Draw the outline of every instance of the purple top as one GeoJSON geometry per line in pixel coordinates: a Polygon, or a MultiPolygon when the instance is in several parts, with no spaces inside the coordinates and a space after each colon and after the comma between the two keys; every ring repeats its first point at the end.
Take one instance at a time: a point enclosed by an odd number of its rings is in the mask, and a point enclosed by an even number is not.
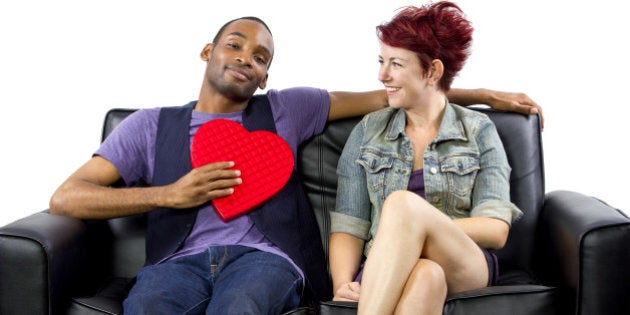
{"type": "MultiPolygon", "coordinates": [[[[122,121],[106,139],[96,153],[113,163],[127,185],[130,186],[139,181],[144,181],[151,186],[154,168],[154,157],[159,108],[138,110],[122,121]]],[[[300,144],[314,135],[322,132],[327,119],[330,100],[327,91],[313,88],[291,88],[282,90],[268,90],[268,95],[278,135],[288,143],[292,150],[297,168],[297,150],[300,144]]],[[[244,215],[223,223],[210,203],[206,203],[198,212],[194,227],[181,249],[162,261],[200,252],[211,246],[242,245],[277,254],[290,260],[288,256],[266,238],[255,226],[248,216],[244,215]]],[[[210,114],[193,110],[190,125],[190,140],[202,124],[214,119],[228,119],[242,124],[242,111],[224,114],[210,114]]]]}
{"type": "Polygon", "coordinates": [[[419,169],[417,170],[412,172],[409,181],[407,190],[411,191],[417,194],[423,198],[427,198],[425,196],[425,187],[424,180],[423,169],[419,169]]]}

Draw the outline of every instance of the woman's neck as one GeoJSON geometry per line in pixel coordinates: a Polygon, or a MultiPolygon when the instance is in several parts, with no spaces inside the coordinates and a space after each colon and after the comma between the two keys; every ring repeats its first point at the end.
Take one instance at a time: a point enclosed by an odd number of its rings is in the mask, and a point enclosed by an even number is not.
{"type": "Polygon", "coordinates": [[[407,127],[413,129],[431,130],[435,129],[435,130],[439,129],[442,118],[446,105],[446,98],[442,93],[433,98],[426,103],[430,104],[426,106],[417,106],[410,109],[406,109],[406,113],[407,127]]]}

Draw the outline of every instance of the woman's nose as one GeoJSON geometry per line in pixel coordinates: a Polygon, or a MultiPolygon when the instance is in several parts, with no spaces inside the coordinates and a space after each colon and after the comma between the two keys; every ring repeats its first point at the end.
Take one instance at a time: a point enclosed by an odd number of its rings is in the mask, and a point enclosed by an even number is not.
{"type": "Polygon", "coordinates": [[[388,67],[383,66],[379,68],[378,76],[378,80],[382,82],[385,82],[389,80],[390,78],[389,72],[387,68],[388,67]]]}

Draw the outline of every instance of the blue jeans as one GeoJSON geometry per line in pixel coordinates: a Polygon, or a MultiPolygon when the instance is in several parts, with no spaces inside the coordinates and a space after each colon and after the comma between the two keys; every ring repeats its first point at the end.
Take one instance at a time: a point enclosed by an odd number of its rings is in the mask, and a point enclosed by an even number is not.
{"type": "Polygon", "coordinates": [[[123,305],[125,314],[269,314],[279,314],[299,306],[302,278],[289,261],[277,255],[242,246],[216,246],[198,254],[182,257],[156,265],[146,266],[140,270],[136,281],[123,305]]]}

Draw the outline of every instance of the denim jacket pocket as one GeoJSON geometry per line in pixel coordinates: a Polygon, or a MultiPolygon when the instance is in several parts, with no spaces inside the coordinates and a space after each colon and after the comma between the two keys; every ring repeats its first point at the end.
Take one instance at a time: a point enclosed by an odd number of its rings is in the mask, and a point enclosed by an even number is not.
{"type": "Polygon", "coordinates": [[[458,212],[458,216],[465,214],[460,211],[469,211],[471,208],[471,195],[477,173],[480,168],[478,156],[468,155],[458,155],[456,156],[447,156],[441,163],[440,169],[445,175],[447,179],[449,195],[453,198],[448,207],[458,212]]]}
{"type": "Polygon", "coordinates": [[[384,191],[383,187],[384,187],[388,170],[392,169],[394,158],[390,155],[388,155],[376,150],[372,150],[368,148],[362,148],[361,153],[356,162],[363,167],[366,173],[367,184],[371,192],[381,193],[384,191]]]}

